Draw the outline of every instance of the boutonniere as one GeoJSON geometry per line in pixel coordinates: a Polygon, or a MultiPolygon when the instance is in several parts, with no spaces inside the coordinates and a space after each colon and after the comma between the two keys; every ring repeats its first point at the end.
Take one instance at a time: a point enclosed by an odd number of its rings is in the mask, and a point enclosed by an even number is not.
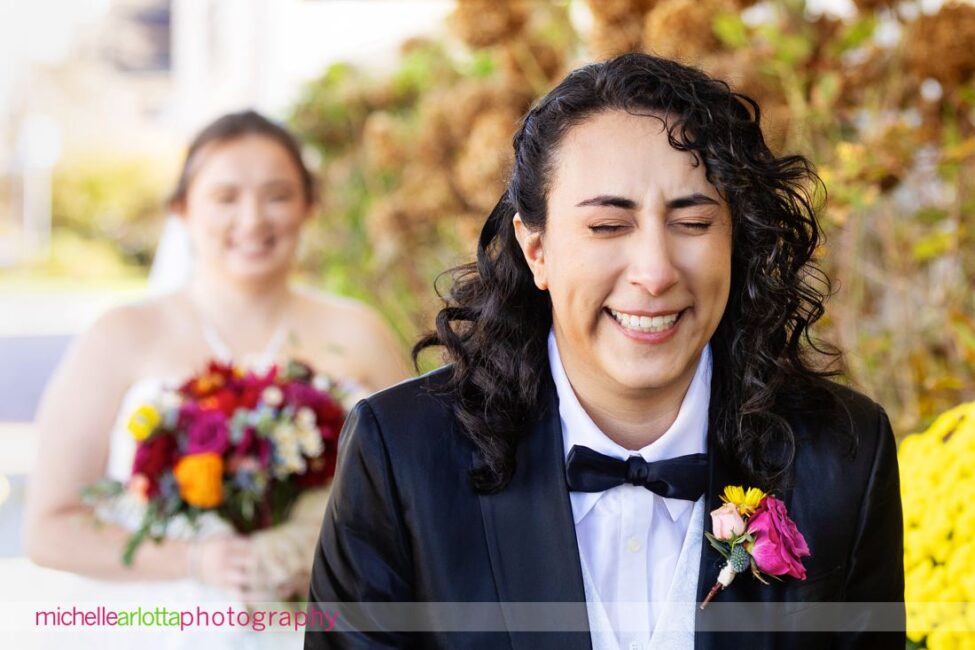
{"type": "Polygon", "coordinates": [[[726,562],[700,608],[704,609],[717,593],[730,585],[736,575],[749,570],[762,584],[769,584],[765,577],[779,578],[786,575],[805,581],[806,571],[800,559],[811,555],[807,543],[788,514],[784,503],[754,487],[726,486],[721,497],[723,506],[711,512],[713,532],[704,533],[712,546],[725,558],[726,562]]]}

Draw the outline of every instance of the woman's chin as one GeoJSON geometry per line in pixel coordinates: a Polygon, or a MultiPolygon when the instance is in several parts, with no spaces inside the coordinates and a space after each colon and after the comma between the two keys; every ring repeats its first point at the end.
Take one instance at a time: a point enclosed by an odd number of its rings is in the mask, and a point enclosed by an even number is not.
{"type": "Polygon", "coordinates": [[[286,261],[274,259],[251,259],[247,260],[235,260],[225,266],[225,274],[236,281],[263,282],[287,274],[289,266],[286,261]]]}
{"type": "Polygon", "coordinates": [[[644,393],[654,393],[673,386],[677,378],[673,372],[668,369],[664,369],[659,372],[644,370],[640,372],[622,372],[616,373],[616,379],[618,384],[631,394],[644,393]]]}
{"type": "Polygon", "coordinates": [[[622,389],[631,394],[642,393],[650,393],[673,387],[675,383],[680,381],[687,360],[676,358],[672,355],[658,353],[640,358],[631,353],[627,361],[621,363],[620,359],[628,355],[615,354],[611,359],[605,359],[604,367],[606,374],[622,389]]]}

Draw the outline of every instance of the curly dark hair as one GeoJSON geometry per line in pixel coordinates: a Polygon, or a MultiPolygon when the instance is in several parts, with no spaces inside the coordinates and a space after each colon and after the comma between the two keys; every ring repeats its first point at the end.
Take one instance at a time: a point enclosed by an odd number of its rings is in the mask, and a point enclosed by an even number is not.
{"type": "Polygon", "coordinates": [[[476,489],[484,494],[502,490],[514,473],[517,441],[530,429],[524,425],[538,417],[536,405],[550,378],[546,340],[552,321],[550,294],[537,288],[515,236],[512,218],[516,212],[530,229],[544,229],[555,153],[569,129],[598,113],[610,110],[663,117],[671,147],[692,153],[730,207],[733,225],[730,297],[711,343],[713,359],[711,425],[719,453],[757,485],[778,488],[795,454],[796,436],[788,417],[797,413],[816,414],[836,402],[829,377],[838,374],[841,352],[810,337],[810,326],[821,317],[831,289],[829,279],[813,262],[821,238],[813,195],[822,184],[808,160],[800,155],[775,156],[765,142],[760,125],[761,112],[756,102],[700,71],[663,58],[633,53],[574,70],[528,112],[514,137],[514,164],[506,190],[487,220],[480,237],[475,262],[450,270],[454,282],[436,319],[435,331],[423,336],[413,349],[414,363],[425,348],[442,345],[454,367],[443,390],[453,397],[454,413],[464,433],[478,449],[482,462],[470,475],[476,489]]]}

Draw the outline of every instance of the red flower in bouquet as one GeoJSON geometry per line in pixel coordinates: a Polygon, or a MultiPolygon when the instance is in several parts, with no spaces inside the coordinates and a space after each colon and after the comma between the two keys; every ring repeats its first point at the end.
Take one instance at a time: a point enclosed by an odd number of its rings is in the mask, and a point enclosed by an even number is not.
{"type": "Polygon", "coordinates": [[[323,455],[308,462],[307,470],[302,474],[296,477],[297,484],[303,488],[312,488],[325,485],[335,472],[336,466],[336,458],[334,454],[323,454],[323,455]]]}
{"type": "Polygon", "coordinates": [[[255,459],[260,470],[265,471],[269,468],[271,460],[272,448],[272,444],[270,440],[258,436],[253,429],[249,428],[243,432],[241,439],[233,448],[232,457],[239,458],[250,458],[255,459]]]}
{"type": "Polygon", "coordinates": [[[204,373],[191,378],[180,387],[179,392],[184,396],[199,399],[210,397],[236,377],[234,366],[217,362],[211,362],[204,373]]]}
{"type": "Polygon", "coordinates": [[[321,431],[324,440],[337,440],[338,433],[344,423],[345,414],[341,405],[327,393],[320,391],[308,384],[295,382],[285,386],[284,397],[285,402],[292,405],[297,409],[308,408],[314,412],[317,425],[321,431]]]}
{"type": "Polygon", "coordinates": [[[275,384],[279,375],[277,366],[273,366],[265,372],[261,374],[250,372],[245,374],[237,380],[236,385],[238,392],[238,407],[246,409],[253,409],[257,407],[263,393],[266,388],[275,384]]]}
{"type": "Polygon", "coordinates": [[[754,540],[748,548],[759,570],[767,574],[776,576],[787,575],[802,580],[806,579],[806,571],[801,561],[801,557],[808,557],[810,553],[807,543],[793,521],[788,517],[785,504],[774,497],[767,496],[748,520],[747,532],[753,536],[754,540]]]}
{"type": "Polygon", "coordinates": [[[217,391],[208,397],[201,399],[198,404],[201,409],[219,412],[230,418],[240,405],[240,397],[234,389],[226,387],[217,391]]]}
{"type": "Polygon", "coordinates": [[[186,426],[186,454],[194,454],[212,452],[222,455],[229,447],[229,431],[227,418],[221,410],[204,410],[191,403],[184,409],[183,416],[186,426]]]}
{"type": "Polygon", "coordinates": [[[138,444],[136,450],[133,465],[133,475],[142,475],[148,482],[144,497],[152,498],[159,494],[159,481],[162,474],[174,465],[176,457],[176,439],[170,435],[165,434],[155,436],[138,444]]]}
{"type": "Polygon", "coordinates": [[[238,408],[242,408],[250,410],[256,407],[260,399],[263,390],[266,386],[263,385],[256,382],[250,382],[244,385],[238,399],[238,408]]]}

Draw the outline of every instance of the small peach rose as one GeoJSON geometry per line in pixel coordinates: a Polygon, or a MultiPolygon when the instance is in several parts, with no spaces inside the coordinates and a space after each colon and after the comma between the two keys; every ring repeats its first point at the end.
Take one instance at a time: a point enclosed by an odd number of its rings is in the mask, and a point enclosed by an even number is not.
{"type": "Polygon", "coordinates": [[[144,474],[134,474],[131,478],[128,484],[128,492],[137,498],[141,503],[145,503],[148,501],[148,497],[150,486],[150,481],[144,474]]]}
{"type": "Polygon", "coordinates": [[[733,503],[728,502],[711,512],[713,536],[719,540],[729,541],[742,534],[745,530],[745,523],[738,511],[738,507],[733,503]]]}

